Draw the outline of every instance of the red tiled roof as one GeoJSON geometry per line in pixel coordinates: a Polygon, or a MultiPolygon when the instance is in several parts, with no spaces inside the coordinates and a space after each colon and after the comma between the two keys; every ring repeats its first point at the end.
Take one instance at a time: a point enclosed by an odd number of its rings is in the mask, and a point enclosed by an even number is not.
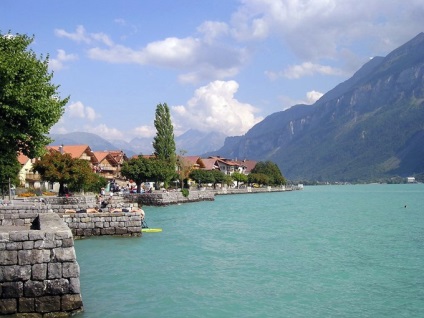
{"type": "Polygon", "coordinates": [[[25,155],[21,153],[19,153],[18,158],[18,160],[21,165],[25,165],[30,159],[25,155]]]}

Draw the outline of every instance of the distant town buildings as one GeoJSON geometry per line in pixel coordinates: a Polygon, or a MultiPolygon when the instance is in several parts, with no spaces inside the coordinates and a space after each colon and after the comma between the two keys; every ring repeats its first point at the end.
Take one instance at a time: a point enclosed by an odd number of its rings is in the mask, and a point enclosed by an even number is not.
{"type": "MultiPolygon", "coordinates": [[[[89,161],[94,172],[101,175],[110,181],[125,182],[121,175],[121,168],[124,162],[130,160],[122,150],[102,151],[92,151],[89,145],[62,145],[60,146],[47,146],[47,151],[57,151],[64,154],[70,154],[72,158],[75,158],[89,161]]],[[[191,170],[197,169],[210,170],[218,170],[227,175],[231,175],[236,172],[248,175],[255,166],[257,161],[247,160],[233,160],[217,156],[205,158],[198,156],[181,156],[179,157],[183,164],[191,170]]],[[[43,185],[39,174],[32,171],[32,167],[35,160],[21,154],[17,157],[21,165],[21,170],[19,174],[20,186],[31,188],[39,188],[43,185]]],[[[48,189],[54,191],[56,186],[49,184],[43,184],[48,189]]],[[[149,154],[148,158],[153,157],[149,154]]]]}

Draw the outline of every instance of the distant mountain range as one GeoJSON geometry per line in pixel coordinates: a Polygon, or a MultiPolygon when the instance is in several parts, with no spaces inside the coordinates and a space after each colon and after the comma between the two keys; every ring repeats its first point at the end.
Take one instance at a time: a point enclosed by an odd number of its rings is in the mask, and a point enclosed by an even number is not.
{"type": "Polygon", "coordinates": [[[261,160],[271,160],[278,164],[284,175],[292,180],[345,181],[367,181],[396,176],[411,176],[424,174],[424,32],[420,34],[385,57],[374,57],[350,78],[325,94],[313,105],[297,105],[287,110],[272,114],[250,129],[244,136],[226,138],[223,148],[204,155],[219,155],[230,158],[261,160]]]}
{"type": "MultiPolygon", "coordinates": [[[[50,145],[55,145],[88,144],[93,151],[117,150],[121,150],[125,152],[128,157],[138,154],[151,154],[153,150],[152,144],[153,138],[147,138],[139,137],[135,138],[129,142],[122,140],[116,140],[108,141],[96,134],[83,132],[72,132],[74,133],[60,134],[50,134],[49,137],[54,140],[50,145]]],[[[211,151],[215,151],[223,145],[226,137],[224,134],[215,132],[202,132],[194,130],[188,130],[187,132],[175,138],[178,154],[182,149],[186,155],[197,155],[211,151]]]]}

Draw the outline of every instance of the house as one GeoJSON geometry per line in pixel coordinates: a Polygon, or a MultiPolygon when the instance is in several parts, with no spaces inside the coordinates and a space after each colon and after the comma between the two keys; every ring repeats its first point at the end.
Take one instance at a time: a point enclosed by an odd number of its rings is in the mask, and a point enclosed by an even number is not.
{"type": "Polygon", "coordinates": [[[32,171],[33,163],[36,161],[33,159],[31,159],[21,153],[20,152],[17,159],[21,165],[21,168],[18,176],[20,181],[20,185],[26,187],[39,188],[40,186],[40,176],[39,174],[32,171]]]}
{"type": "Polygon", "coordinates": [[[59,146],[47,146],[48,151],[49,150],[55,150],[60,152],[61,153],[65,153],[70,154],[72,158],[77,159],[89,160],[93,167],[94,166],[98,164],[97,159],[94,155],[93,151],[91,149],[88,145],[61,145],[59,146]]]}
{"type": "Polygon", "coordinates": [[[242,174],[243,173],[247,175],[251,173],[251,172],[255,167],[257,163],[257,161],[252,160],[248,160],[244,159],[246,160],[234,160],[235,163],[239,164],[240,167],[244,167],[242,174]]]}
{"type": "Polygon", "coordinates": [[[120,165],[115,158],[110,152],[99,152],[95,151],[97,152],[93,152],[94,156],[96,157],[97,163],[94,167],[94,171],[109,180],[113,180],[119,176],[120,169],[120,165]]]}

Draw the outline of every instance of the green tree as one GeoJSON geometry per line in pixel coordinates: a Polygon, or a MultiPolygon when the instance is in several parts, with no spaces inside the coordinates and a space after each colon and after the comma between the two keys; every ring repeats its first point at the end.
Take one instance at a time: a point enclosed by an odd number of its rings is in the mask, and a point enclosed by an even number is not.
{"type": "Polygon", "coordinates": [[[154,172],[154,167],[151,159],[145,158],[140,155],[139,157],[133,158],[126,162],[122,165],[121,172],[122,176],[132,180],[136,183],[137,187],[137,193],[140,193],[141,188],[141,184],[145,181],[152,180],[154,172]]]}
{"type": "Polygon", "coordinates": [[[270,184],[270,177],[265,174],[261,173],[250,173],[248,176],[248,182],[251,183],[255,183],[259,185],[266,185],[270,184]]]}
{"type": "Polygon", "coordinates": [[[16,155],[14,159],[11,159],[7,156],[0,155],[0,191],[3,195],[8,192],[9,188],[8,189],[9,179],[11,184],[18,185],[20,182],[18,176],[21,166],[16,157],[16,155]]]}
{"type": "Polygon", "coordinates": [[[154,123],[156,130],[156,135],[154,138],[153,143],[154,153],[157,159],[162,161],[157,163],[161,165],[161,169],[157,170],[157,177],[160,178],[165,177],[166,179],[159,180],[164,182],[166,187],[168,186],[170,181],[174,179],[174,173],[168,173],[172,168],[175,172],[177,162],[176,161],[176,149],[173,128],[169,107],[165,102],[164,104],[158,104],[156,110],[154,123]],[[164,165],[168,165],[168,167],[164,167],[164,165]]]}
{"type": "Polygon", "coordinates": [[[62,154],[57,151],[53,151],[46,154],[35,162],[33,166],[33,170],[41,175],[42,180],[50,182],[59,182],[59,196],[63,196],[65,193],[65,185],[72,191],[78,191],[91,188],[93,180],[100,180],[93,176],[94,173],[90,167],[90,163],[86,160],[72,158],[70,154],[62,154]]]}
{"type": "Polygon", "coordinates": [[[251,172],[254,173],[258,173],[267,175],[269,178],[269,184],[272,185],[279,185],[286,184],[286,181],[277,165],[270,161],[261,162],[263,161],[260,162],[259,161],[251,172]]]}
{"type": "Polygon", "coordinates": [[[216,189],[216,184],[220,183],[222,187],[222,183],[224,183],[226,178],[226,175],[222,172],[219,170],[212,170],[211,172],[214,180],[213,183],[214,189],[216,189]]]}
{"type": "Polygon", "coordinates": [[[156,189],[158,189],[161,181],[165,182],[164,183],[164,187],[166,188],[169,186],[169,182],[172,180],[178,180],[178,176],[179,177],[174,164],[170,164],[167,160],[157,158],[148,159],[151,161],[152,167],[152,178],[155,182],[156,186],[156,189]]]}
{"type": "Polygon", "coordinates": [[[156,109],[155,116],[154,124],[157,132],[154,138],[153,143],[154,153],[158,159],[166,160],[170,162],[175,163],[176,155],[176,149],[174,136],[173,127],[171,120],[170,112],[169,108],[166,103],[162,104],[158,104],[156,109]]]}
{"type": "Polygon", "coordinates": [[[53,73],[48,72],[48,56],[37,58],[36,54],[28,48],[34,39],[25,35],[0,34],[0,151],[1,155],[11,161],[16,159],[16,154],[21,152],[31,158],[36,158],[44,153],[46,147],[51,141],[46,135],[50,129],[60,118],[64,111],[64,107],[70,98],[60,99],[58,91],[59,86],[51,84],[53,73]]]}
{"type": "Polygon", "coordinates": [[[248,177],[244,174],[238,172],[234,172],[232,175],[232,177],[237,183],[237,188],[239,188],[239,182],[248,182],[248,177]]]}
{"type": "Polygon", "coordinates": [[[199,186],[203,185],[201,184],[214,183],[215,181],[215,179],[212,171],[208,170],[194,169],[190,174],[190,178],[198,183],[199,186]]]}

